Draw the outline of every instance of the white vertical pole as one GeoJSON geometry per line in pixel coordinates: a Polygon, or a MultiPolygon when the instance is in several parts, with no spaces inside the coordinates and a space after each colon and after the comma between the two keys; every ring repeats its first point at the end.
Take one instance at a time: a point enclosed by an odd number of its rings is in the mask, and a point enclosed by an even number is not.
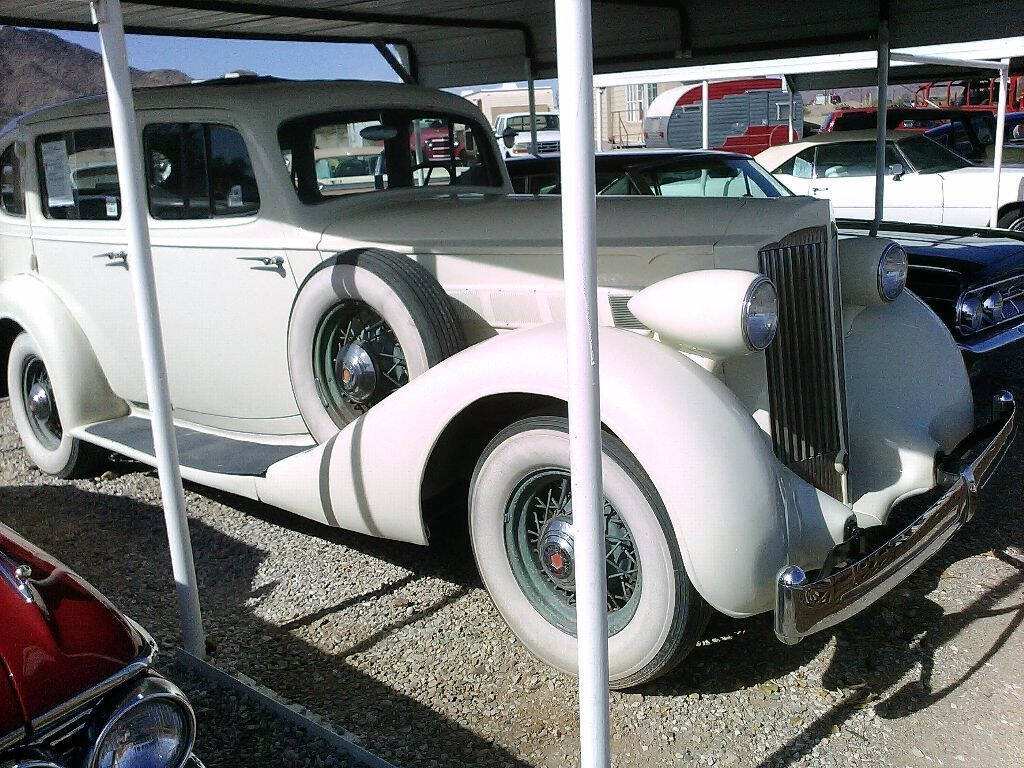
{"type": "Polygon", "coordinates": [[[589,0],[555,0],[557,43],[557,63],[561,111],[561,198],[568,375],[571,482],[576,564],[575,575],[579,685],[581,768],[605,768],[610,765],[606,573],[605,569],[597,319],[596,203],[593,128],[593,78],[591,8],[589,0]]]}
{"type": "Polygon", "coordinates": [[[789,106],[788,125],[787,142],[796,141],[799,137],[794,137],[794,118],[793,113],[795,106],[795,101],[793,92],[790,88],[789,93],[789,106]]]}
{"type": "Polygon", "coordinates": [[[887,129],[888,72],[890,59],[889,40],[889,31],[887,21],[883,19],[879,22],[877,61],[877,120],[876,139],[874,216],[870,231],[871,236],[877,235],[883,217],[884,203],[884,183],[886,172],[885,156],[887,129]]]}
{"type": "Polygon", "coordinates": [[[527,58],[525,63],[527,83],[528,99],[530,118],[530,153],[535,156],[538,154],[537,139],[536,114],[536,102],[535,83],[532,62],[530,58],[527,58]]]}
{"type": "Polygon", "coordinates": [[[705,79],[702,83],[702,149],[709,149],[709,83],[705,79]]]}
{"type": "Polygon", "coordinates": [[[127,262],[134,295],[154,443],[172,565],[181,615],[184,650],[201,659],[205,654],[204,637],[193,557],[190,541],[172,417],[148,229],[142,152],[131,87],[120,0],[91,0],[93,22],[98,26],[121,194],[122,215],[128,234],[127,262]]]}
{"type": "Polygon", "coordinates": [[[604,109],[603,98],[605,89],[603,87],[595,89],[596,119],[597,128],[596,129],[596,152],[603,151],[604,129],[604,109]]]}
{"type": "Polygon", "coordinates": [[[1000,61],[998,99],[993,169],[993,194],[990,221],[990,226],[995,227],[998,221],[999,202],[1003,145],[1005,138],[1005,122],[1007,95],[1009,59],[1005,58],[1000,61]]]}

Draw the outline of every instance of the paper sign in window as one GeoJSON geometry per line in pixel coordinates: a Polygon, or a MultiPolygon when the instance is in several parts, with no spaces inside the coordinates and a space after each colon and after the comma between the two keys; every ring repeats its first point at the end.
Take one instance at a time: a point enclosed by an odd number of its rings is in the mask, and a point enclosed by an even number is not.
{"type": "Polygon", "coordinates": [[[41,143],[41,150],[49,208],[75,206],[69,158],[65,142],[62,138],[61,140],[41,143]]]}

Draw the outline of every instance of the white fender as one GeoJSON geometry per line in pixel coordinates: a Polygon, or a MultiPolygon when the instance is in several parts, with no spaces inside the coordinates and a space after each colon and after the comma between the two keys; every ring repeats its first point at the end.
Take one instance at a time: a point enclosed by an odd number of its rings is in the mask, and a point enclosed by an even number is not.
{"type": "Polygon", "coordinates": [[[0,282],[0,320],[12,321],[31,334],[41,349],[54,391],[63,428],[69,430],[99,421],[120,417],[129,413],[128,405],[112,392],[87,338],[64,304],[54,292],[34,274],[25,273],[9,277],[0,282]]]}
{"type": "MultiPolygon", "coordinates": [[[[716,608],[732,615],[746,615],[771,609],[777,570],[810,541],[818,564],[841,530],[850,509],[811,488],[779,466],[764,435],[731,391],[713,376],[677,351],[629,331],[600,328],[602,419],[640,461],[657,488],[673,522],[687,572],[699,592],[716,608]],[[802,540],[790,547],[790,534],[802,540]]],[[[259,499],[321,521],[378,536],[424,544],[427,538],[420,510],[421,482],[432,448],[446,426],[460,411],[481,398],[501,393],[530,393],[566,400],[564,327],[548,325],[498,336],[458,353],[406,385],[323,445],[275,464],[258,483],[259,499]]]]}

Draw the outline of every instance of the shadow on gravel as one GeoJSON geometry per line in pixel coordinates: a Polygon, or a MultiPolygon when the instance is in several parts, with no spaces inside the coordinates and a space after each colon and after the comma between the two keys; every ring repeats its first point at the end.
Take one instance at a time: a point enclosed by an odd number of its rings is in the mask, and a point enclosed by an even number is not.
{"type": "MultiPolygon", "coordinates": [[[[843,700],[762,761],[757,768],[776,768],[794,763],[847,721],[858,709],[871,705],[881,718],[897,719],[918,713],[939,702],[970,680],[1013,636],[1024,623],[1024,604],[998,605],[1024,586],[1024,560],[1007,553],[1007,547],[1024,545],[1024,488],[1019,480],[1024,472],[1024,436],[1019,434],[1009,454],[981,496],[978,514],[935,557],[874,607],[841,625],[834,634],[837,646],[830,665],[823,676],[822,686],[835,690],[853,690],[843,700]],[[936,690],[932,686],[936,650],[954,639],[976,620],[1004,616],[1010,620],[988,649],[956,680],[936,690]],[[989,554],[1017,570],[996,582],[982,582],[983,592],[958,611],[947,614],[942,607],[925,596],[944,583],[949,590],[972,594],[978,585],[947,572],[955,563],[980,554],[989,554]],[[885,692],[920,665],[919,678],[885,696],[885,692]]],[[[985,408],[993,390],[1010,387],[1019,400],[1024,392],[1024,357],[1013,347],[985,360],[977,406],[985,408]]]]}
{"type": "MultiPolygon", "coordinates": [[[[264,666],[268,655],[279,670],[274,680],[262,681],[287,698],[304,705],[338,726],[359,733],[362,745],[404,766],[526,765],[517,758],[411,698],[388,687],[291,634],[288,629],[317,620],[313,615],[278,628],[253,615],[248,603],[254,595],[252,584],[265,554],[196,520],[189,520],[207,632],[236,648],[239,656],[259,656],[264,666]],[[356,712],[364,724],[371,712],[380,728],[353,727],[349,717],[356,712]],[[402,733],[416,733],[415,743],[401,743],[402,733]],[[374,730],[389,736],[385,749],[374,730]]],[[[127,497],[88,492],[70,485],[0,487],[0,505],[5,523],[67,563],[120,606],[129,606],[132,617],[151,630],[164,650],[160,658],[164,667],[171,663],[170,648],[179,643],[177,609],[161,507],[127,497]]],[[[203,755],[209,767],[237,765],[237,756],[203,755]]],[[[401,587],[401,579],[374,592],[379,595],[401,587]]],[[[332,529],[316,527],[314,535],[338,536],[332,529]]],[[[240,734],[238,754],[244,754],[245,734],[240,734]]],[[[366,593],[345,602],[350,604],[371,597],[366,593]]],[[[269,509],[257,506],[265,519],[272,519],[269,509]]],[[[303,522],[288,514],[290,528],[303,522]]],[[[403,618],[402,624],[417,621],[417,614],[403,618]]],[[[198,744],[203,744],[203,726],[201,722],[198,744]]],[[[389,545],[402,553],[405,545],[389,545]]],[[[464,586],[449,602],[468,590],[464,586]]],[[[351,545],[350,535],[339,537],[351,545]]],[[[213,663],[224,663],[214,654],[213,663]]]]}

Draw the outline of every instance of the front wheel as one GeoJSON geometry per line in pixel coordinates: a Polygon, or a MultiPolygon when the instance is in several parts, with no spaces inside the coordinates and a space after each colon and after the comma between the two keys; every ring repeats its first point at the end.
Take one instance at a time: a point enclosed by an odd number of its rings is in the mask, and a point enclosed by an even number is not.
{"type": "Polygon", "coordinates": [[[1017,231],[1024,231],[1024,207],[1018,207],[1009,210],[1002,215],[997,222],[997,227],[1017,231]]]}
{"type": "Polygon", "coordinates": [[[102,452],[97,448],[67,434],[63,429],[49,373],[36,342],[29,334],[23,332],[13,341],[8,361],[7,377],[12,416],[29,458],[45,473],[63,478],[85,477],[92,474],[102,460],[102,452]]]}
{"type": "MultiPolygon", "coordinates": [[[[512,424],[493,439],[479,460],[471,482],[469,504],[471,540],[479,570],[496,607],[517,636],[535,656],[566,673],[577,673],[575,597],[575,557],[567,421],[558,417],[531,417],[512,424]]],[[[669,518],[653,484],[625,446],[612,435],[603,435],[604,521],[608,603],[610,684],[614,688],[625,688],[644,683],[671,670],[695,646],[711,611],[688,580],[669,518]]]]}

